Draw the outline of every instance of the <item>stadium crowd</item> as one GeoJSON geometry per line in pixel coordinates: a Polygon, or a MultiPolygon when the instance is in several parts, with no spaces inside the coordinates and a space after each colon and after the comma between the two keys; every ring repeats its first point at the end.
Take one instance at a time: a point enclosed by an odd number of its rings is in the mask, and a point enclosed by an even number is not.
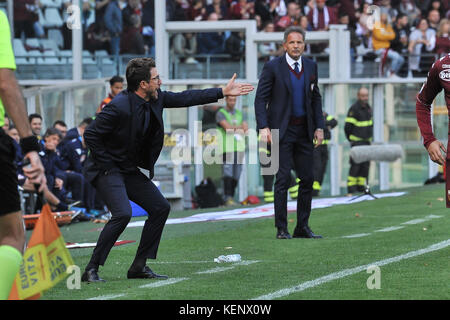
{"type": "MultiPolygon", "coordinates": [[[[351,36],[351,57],[356,62],[375,60],[387,65],[385,76],[424,76],[432,63],[436,58],[450,51],[449,27],[450,7],[449,0],[258,0],[166,0],[168,21],[201,21],[254,19],[257,23],[258,30],[264,32],[284,31],[288,26],[297,25],[308,31],[328,30],[331,24],[346,24],[351,36]],[[376,5],[379,9],[377,22],[370,18],[373,11],[372,5],[376,5]]],[[[103,49],[112,54],[154,54],[154,0],[83,0],[81,15],[82,26],[85,33],[85,49],[92,52],[103,49]]],[[[225,54],[234,60],[243,59],[245,48],[244,34],[237,32],[212,32],[199,34],[186,33],[174,34],[171,38],[171,48],[181,63],[198,63],[197,55],[216,55],[225,54]]],[[[60,3],[59,11],[64,21],[68,19],[67,9],[71,4],[71,0],[15,0],[14,5],[14,21],[16,38],[20,37],[23,31],[25,37],[45,37],[45,30],[39,24],[38,11],[51,3],[60,3]]],[[[259,60],[266,61],[283,52],[281,46],[275,43],[259,44],[259,60]]],[[[328,54],[327,44],[307,45],[306,54],[324,56],[328,54]]],[[[64,39],[64,49],[71,49],[71,31],[64,22],[61,28],[64,39]]]]}

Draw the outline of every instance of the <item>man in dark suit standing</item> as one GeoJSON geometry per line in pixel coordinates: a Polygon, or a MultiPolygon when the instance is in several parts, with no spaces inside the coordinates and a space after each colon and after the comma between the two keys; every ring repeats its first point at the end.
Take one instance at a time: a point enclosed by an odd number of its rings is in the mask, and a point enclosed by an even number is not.
{"type": "Polygon", "coordinates": [[[187,90],[180,93],[161,91],[161,81],[154,60],[150,58],[137,58],[130,61],[127,66],[126,73],[128,88],[120,93],[104,108],[84,132],[84,138],[90,152],[83,169],[85,177],[92,183],[112,214],[112,217],[102,230],[91,258],[82,277],[82,281],[92,282],[105,281],[98,276],[98,267],[104,263],[112,247],[129,222],[132,212],[129,200],[135,202],[147,211],[148,217],[145,223],[135,258],[127,274],[127,278],[168,278],[153,272],[146,264],[147,259],[155,259],[163,229],[170,210],[169,203],[153,183],[154,167],[163,146],[164,132],[162,113],[164,107],[185,107],[212,103],[226,96],[246,95],[254,89],[252,85],[235,83],[236,73],[225,87],[200,90],[187,90]],[[139,168],[150,170],[150,179],[141,172],[139,168]]]}
{"type": "Polygon", "coordinates": [[[297,224],[293,234],[293,238],[322,238],[312,232],[308,224],[311,209],[313,178],[313,148],[319,146],[323,140],[324,121],[323,117],[321,97],[318,85],[317,64],[311,60],[301,56],[305,47],[305,32],[301,28],[293,26],[285,30],[283,44],[286,54],[266,63],[260,77],[255,99],[255,108],[257,127],[262,140],[268,143],[279,144],[279,167],[276,176],[274,191],[275,226],[278,230],[276,237],[280,239],[292,239],[287,228],[287,191],[289,186],[292,163],[300,181],[297,202],[297,224]],[[272,131],[279,130],[279,141],[272,141],[272,131]]]}

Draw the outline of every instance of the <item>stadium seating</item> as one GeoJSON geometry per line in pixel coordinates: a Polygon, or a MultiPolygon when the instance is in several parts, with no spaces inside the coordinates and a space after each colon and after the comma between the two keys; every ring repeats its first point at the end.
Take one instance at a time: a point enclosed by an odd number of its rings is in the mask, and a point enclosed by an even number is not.
{"type": "Polygon", "coordinates": [[[62,27],[63,23],[63,21],[61,17],[57,8],[52,8],[50,7],[45,9],[44,16],[45,21],[41,24],[46,28],[58,28],[62,27]]]}

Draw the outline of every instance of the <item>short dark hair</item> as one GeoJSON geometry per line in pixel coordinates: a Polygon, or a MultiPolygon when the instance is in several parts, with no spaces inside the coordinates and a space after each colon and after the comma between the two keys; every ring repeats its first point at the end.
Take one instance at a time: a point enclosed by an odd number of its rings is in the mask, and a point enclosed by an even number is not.
{"type": "Polygon", "coordinates": [[[64,121],[60,120],[56,120],[53,124],[53,128],[54,127],[57,125],[65,127],[67,127],[67,125],[64,121]]]}
{"type": "Polygon", "coordinates": [[[83,126],[87,126],[93,121],[92,117],[87,117],[86,119],[85,117],[79,125],[80,127],[83,126]]]}
{"type": "Polygon", "coordinates": [[[134,92],[138,89],[141,81],[150,82],[150,70],[156,67],[155,59],[151,58],[136,58],[131,60],[130,60],[128,64],[126,69],[127,89],[134,92]]]}
{"type": "Polygon", "coordinates": [[[47,129],[44,135],[44,139],[50,136],[54,135],[58,135],[58,136],[60,140],[62,139],[62,135],[60,131],[57,129],[52,127],[47,129]]]}
{"type": "Polygon", "coordinates": [[[406,16],[407,16],[405,13],[399,12],[396,17],[395,20],[396,21],[397,21],[401,19],[406,16]]]}
{"type": "Polygon", "coordinates": [[[29,123],[31,123],[33,119],[38,118],[42,120],[42,116],[40,114],[34,113],[32,115],[31,113],[28,117],[29,123]]]}
{"type": "Polygon", "coordinates": [[[286,42],[288,37],[290,33],[298,33],[302,34],[304,42],[306,34],[303,28],[296,26],[291,26],[287,28],[284,33],[284,42],[286,42]]]}
{"type": "Polygon", "coordinates": [[[115,75],[117,76],[113,76],[109,81],[110,85],[112,86],[116,83],[118,82],[123,83],[124,81],[124,80],[121,76],[115,75]]]}

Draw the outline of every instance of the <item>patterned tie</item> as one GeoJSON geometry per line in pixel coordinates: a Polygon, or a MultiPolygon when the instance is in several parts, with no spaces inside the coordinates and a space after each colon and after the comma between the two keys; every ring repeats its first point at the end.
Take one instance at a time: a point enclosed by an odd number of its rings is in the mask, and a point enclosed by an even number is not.
{"type": "Polygon", "coordinates": [[[297,62],[295,62],[294,65],[295,66],[294,70],[298,75],[300,72],[299,67],[299,63],[297,62]]]}

